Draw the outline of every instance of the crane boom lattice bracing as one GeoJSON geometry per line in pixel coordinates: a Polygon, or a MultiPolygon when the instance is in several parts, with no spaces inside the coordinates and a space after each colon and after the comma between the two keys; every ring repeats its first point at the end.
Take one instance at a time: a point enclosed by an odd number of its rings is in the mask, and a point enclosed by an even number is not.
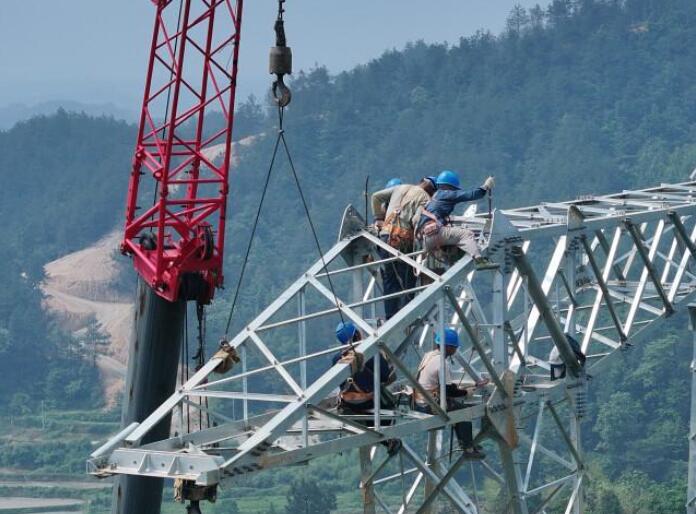
{"type": "MultiPolygon", "coordinates": [[[[155,15],[140,122],[129,184],[122,252],[131,256],[140,278],[136,300],[137,309],[129,350],[129,365],[122,419],[124,427],[143,421],[163,401],[174,392],[183,333],[186,328],[186,301],[194,300],[201,306],[210,302],[216,288],[222,286],[226,207],[229,185],[229,175],[243,0],[152,0],[155,15]]],[[[113,514],[129,514],[137,512],[159,513],[163,480],[131,476],[118,479],[114,489],[113,514]]],[[[170,417],[166,416],[145,441],[158,439],[169,432],[170,417]]]]}
{"type": "MultiPolygon", "coordinates": [[[[224,374],[216,374],[226,353],[216,355],[143,421],[130,426],[93,454],[87,466],[98,477],[116,474],[179,479],[206,486],[235,481],[238,477],[360,448],[364,512],[435,512],[439,501],[448,501],[458,512],[480,512],[481,479],[484,475],[499,483],[506,496],[498,510],[517,513],[542,512],[550,502],[563,502],[565,513],[581,512],[586,471],[581,441],[582,418],[586,416],[587,374],[602,381],[602,371],[637,343],[648,343],[675,314],[686,310],[696,293],[696,181],[495,212],[492,221],[485,215],[464,216],[453,220],[474,230],[495,266],[479,271],[467,256],[453,260],[441,275],[426,267],[422,252],[400,254],[364,228],[364,222],[352,207],[346,210],[338,243],[229,342],[242,361],[224,374]],[[466,409],[446,412],[433,400],[432,415],[414,411],[404,402],[393,409],[375,410],[368,415],[345,415],[335,409],[335,390],[352,374],[349,362],[331,365],[330,356],[343,349],[331,341],[339,312],[365,335],[355,349],[364,359],[387,358],[397,370],[397,388],[418,388],[414,375],[421,354],[431,348],[433,333],[451,326],[460,332],[465,345],[455,357],[463,380],[489,378],[492,386],[466,409]],[[419,284],[404,293],[413,297],[392,319],[382,323],[376,313],[385,296],[380,292],[379,267],[399,260],[420,275],[419,284]],[[185,407],[202,397],[212,400],[206,411],[218,422],[214,427],[142,444],[150,431],[169,415],[183,419],[185,407]],[[498,452],[483,461],[467,461],[464,454],[448,452],[449,426],[464,420],[483,420],[477,441],[489,441],[498,452]],[[549,354],[554,347],[568,370],[564,379],[549,380],[549,354]],[[588,361],[581,368],[564,334],[577,338],[588,361]],[[402,441],[395,451],[383,443],[395,439],[402,441]],[[338,301],[327,283],[330,276],[338,301]]],[[[694,512],[694,485],[689,485],[689,512],[694,512]]],[[[696,462],[691,449],[690,470],[696,462]]]]}
{"type": "Polygon", "coordinates": [[[159,0],[157,6],[145,91],[127,199],[125,233],[121,251],[133,256],[135,268],[146,283],[167,300],[176,301],[181,296],[208,302],[223,280],[222,262],[236,84],[243,0],[182,0],[178,11],[179,2],[159,0]],[[205,116],[211,110],[219,112],[221,118],[205,116]],[[154,203],[147,207],[154,190],[154,203]]]}

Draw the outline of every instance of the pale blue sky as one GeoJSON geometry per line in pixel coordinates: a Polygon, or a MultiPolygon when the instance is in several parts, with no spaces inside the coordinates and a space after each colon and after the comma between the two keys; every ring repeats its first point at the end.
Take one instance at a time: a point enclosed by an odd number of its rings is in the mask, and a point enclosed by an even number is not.
{"type": "MultiPolygon", "coordinates": [[[[150,0],[0,0],[0,107],[17,102],[29,104],[55,100],[72,100],[88,103],[111,103],[129,110],[136,109],[140,99],[154,8],[150,0]]],[[[469,35],[482,27],[498,33],[504,26],[505,18],[515,3],[530,7],[536,3],[547,4],[547,0],[432,0],[428,2],[408,0],[287,0],[287,37],[295,55],[295,69],[306,69],[316,64],[326,65],[334,72],[350,68],[378,56],[386,49],[403,47],[406,42],[422,39],[428,42],[456,42],[461,35],[469,35]]],[[[267,52],[273,41],[272,29],[276,0],[246,0],[245,7],[239,85],[242,98],[252,92],[262,92],[270,80],[267,75],[267,52]]]]}

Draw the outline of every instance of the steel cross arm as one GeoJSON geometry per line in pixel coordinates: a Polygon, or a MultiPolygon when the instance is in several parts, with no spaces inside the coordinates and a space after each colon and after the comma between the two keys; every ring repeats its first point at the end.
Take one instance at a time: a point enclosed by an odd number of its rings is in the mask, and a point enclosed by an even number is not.
{"type": "MultiPolygon", "coordinates": [[[[451,412],[448,420],[444,420],[438,416],[424,414],[422,418],[405,421],[394,425],[381,427],[377,430],[360,425],[360,432],[327,441],[320,442],[305,448],[300,448],[279,453],[267,453],[261,454],[251,462],[257,470],[300,463],[319,457],[334,454],[358,447],[373,445],[378,442],[393,439],[402,439],[411,435],[444,428],[450,425],[464,421],[471,421],[482,418],[485,414],[485,406],[482,404],[451,412]]],[[[309,409],[319,412],[319,410],[310,404],[309,409]]],[[[338,420],[334,414],[331,418],[338,420]]],[[[343,424],[344,419],[338,416],[343,424]]]]}
{"type": "MultiPolygon", "coordinates": [[[[172,409],[183,399],[186,393],[202,383],[217,367],[223,360],[219,358],[214,358],[209,361],[178,391],[169,398],[139,425],[137,429],[128,436],[124,442],[128,445],[134,445],[158,423],[167,416],[172,409]]],[[[254,330],[277,312],[283,305],[300,291],[308,283],[303,276],[294,283],[274,302],[269,306],[248,326],[248,330],[254,330]]],[[[352,242],[354,238],[346,238],[331,249],[324,255],[324,259],[319,259],[309,270],[308,274],[315,274],[322,269],[335,258],[352,242]]],[[[236,348],[244,342],[248,336],[247,331],[243,331],[230,341],[230,346],[236,348]]]]}
{"type": "Polygon", "coordinates": [[[512,251],[512,255],[517,267],[522,275],[527,277],[528,288],[528,292],[540,313],[552,339],[559,352],[560,356],[573,375],[579,376],[581,370],[580,366],[571,346],[568,342],[558,321],[536,277],[534,270],[528,262],[524,254],[519,247],[513,247],[512,251]]]}
{"type": "Polygon", "coordinates": [[[526,366],[526,359],[519,345],[519,340],[509,320],[504,322],[504,329],[512,345],[513,349],[520,361],[520,363],[523,367],[526,366]]]}
{"type": "Polygon", "coordinates": [[[696,245],[689,237],[685,227],[680,217],[676,212],[671,211],[667,214],[670,220],[680,241],[684,244],[693,258],[696,259],[696,245]]]}
{"type": "Polygon", "coordinates": [[[441,276],[435,273],[425,266],[417,262],[413,259],[395,249],[377,237],[369,233],[364,231],[363,235],[375,245],[381,248],[392,255],[398,258],[421,273],[429,277],[436,282],[441,280],[441,276]]]}
{"type": "Polygon", "coordinates": [[[470,338],[473,345],[479,354],[479,357],[489,373],[493,381],[503,396],[508,396],[505,388],[493,364],[489,358],[467,318],[465,314],[459,305],[449,286],[445,286],[444,289],[445,294],[453,307],[459,319],[470,338]]]}
{"type": "MultiPolygon", "coordinates": [[[[585,253],[595,276],[595,279],[602,293],[602,296],[622,342],[626,340],[627,338],[617,314],[604,277],[595,259],[591,248],[585,236],[581,236],[580,240],[585,251],[585,253]]],[[[614,237],[620,237],[618,234],[614,237]]]]}
{"type": "MultiPolygon", "coordinates": [[[[435,282],[422,292],[387,322],[374,334],[361,341],[356,350],[363,354],[366,360],[372,357],[379,349],[378,341],[382,341],[385,345],[396,347],[401,341],[404,329],[419,318],[425,311],[429,310],[440,294],[440,287],[442,283],[455,283],[462,279],[472,265],[472,259],[467,257],[459,261],[435,282]]],[[[240,446],[240,453],[225,463],[223,467],[228,468],[243,464],[244,458],[248,456],[255,447],[270,439],[274,439],[302,415],[305,403],[315,403],[324,398],[336,387],[350,375],[350,365],[338,363],[306,389],[304,400],[294,402],[284,408],[271,420],[259,430],[248,440],[240,446]]]]}
{"type": "Polygon", "coordinates": [[[462,455],[452,464],[447,472],[436,486],[429,496],[425,499],[416,513],[417,514],[427,514],[429,508],[432,503],[442,491],[443,489],[454,476],[462,465],[466,461],[468,456],[463,452],[462,455]]]}
{"type": "MultiPolygon", "coordinates": [[[[596,236],[600,246],[603,250],[608,259],[610,256],[610,246],[602,230],[595,230],[594,234],[596,236]]],[[[614,273],[619,281],[622,282],[626,281],[626,278],[617,261],[615,261],[612,266],[614,273]]]]}
{"type": "MultiPolygon", "coordinates": [[[[630,217],[634,223],[638,224],[653,221],[660,218],[664,218],[669,212],[674,212],[683,215],[693,214],[696,209],[696,197],[690,202],[685,202],[685,204],[663,209],[658,209],[636,212],[632,212],[630,217]]],[[[555,224],[531,228],[525,227],[519,227],[520,236],[526,239],[535,239],[540,238],[549,239],[555,237],[560,237],[567,234],[567,224],[555,224]]],[[[601,229],[605,230],[623,226],[624,214],[616,212],[610,215],[595,217],[588,217],[583,220],[583,227],[590,233],[597,229],[601,229]]],[[[508,211],[501,211],[505,214],[508,211]]]]}
{"type": "Polygon", "coordinates": [[[625,222],[627,229],[633,240],[639,255],[650,277],[657,292],[664,304],[665,308],[665,313],[668,317],[675,311],[663,288],[656,270],[650,257],[643,246],[643,241],[635,225],[627,218],[625,222]]]}
{"type": "MultiPolygon", "coordinates": [[[[669,318],[663,316],[655,319],[649,324],[645,325],[639,330],[633,333],[626,343],[634,346],[641,343],[647,339],[654,336],[663,326],[669,318]]],[[[593,377],[600,373],[622,353],[621,351],[612,351],[606,356],[591,365],[587,370],[593,377]]],[[[675,309],[680,305],[687,304],[692,301],[696,300],[696,288],[687,295],[682,298],[679,302],[675,304],[675,309]]]]}
{"type": "MultiPolygon", "coordinates": [[[[425,463],[417,455],[408,445],[403,444],[401,450],[408,459],[412,461],[415,466],[434,483],[437,484],[441,483],[442,479],[425,463]]],[[[451,490],[450,484],[446,484],[440,489],[457,507],[461,512],[475,514],[476,512],[476,508],[468,497],[464,499],[458,498],[456,492],[451,490]]]]}
{"type": "Polygon", "coordinates": [[[577,465],[578,471],[580,471],[584,468],[584,464],[568,433],[567,433],[555,408],[552,402],[548,401],[546,403],[546,407],[552,415],[553,418],[558,428],[562,435],[564,440],[570,451],[577,465]]]}
{"type": "MultiPolygon", "coordinates": [[[[547,295],[550,293],[552,285],[564,259],[566,251],[567,236],[564,233],[558,240],[555,246],[554,251],[549,261],[541,287],[542,294],[547,295]]],[[[534,340],[534,332],[541,316],[540,309],[534,304],[527,317],[523,334],[522,349],[528,356],[528,350],[527,346],[534,340]]],[[[516,371],[521,363],[517,359],[517,355],[512,361],[511,368],[516,371]]]]}
{"type": "Polygon", "coordinates": [[[373,333],[374,329],[360,316],[342,301],[330,290],[323,285],[319,280],[314,277],[308,277],[309,283],[321,294],[329,301],[336,304],[336,308],[344,315],[357,325],[360,330],[364,333],[373,333]]]}
{"type": "Polygon", "coordinates": [[[249,338],[256,346],[269,363],[298,397],[303,397],[304,392],[286,369],[276,358],[267,346],[255,332],[249,330],[249,338]]]}

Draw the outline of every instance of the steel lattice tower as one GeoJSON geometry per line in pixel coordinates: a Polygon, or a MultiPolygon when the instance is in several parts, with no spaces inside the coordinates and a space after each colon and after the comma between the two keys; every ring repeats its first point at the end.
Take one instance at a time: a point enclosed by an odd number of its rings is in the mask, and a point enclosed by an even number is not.
{"type": "MultiPolygon", "coordinates": [[[[694,324],[696,308],[689,307],[696,293],[696,181],[495,212],[493,219],[470,212],[454,220],[475,230],[495,267],[478,272],[468,257],[452,260],[441,275],[424,266],[423,253],[400,254],[369,232],[353,207],[346,210],[337,243],[229,342],[231,350],[216,355],[143,422],[131,425],[92,454],[87,467],[97,477],[117,474],[184,479],[202,486],[231,482],[241,476],[359,448],[364,512],[435,512],[439,501],[448,501],[458,512],[479,512],[481,478],[485,476],[501,484],[500,510],[517,513],[544,512],[548,504],[563,502],[566,513],[583,513],[583,487],[587,473],[580,441],[587,400],[588,374],[600,381],[605,370],[633,345],[649,343],[677,312],[688,310],[694,324]],[[465,381],[489,376],[491,385],[470,408],[448,412],[429,396],[434,415],[420,414],[404,406],[361,416],[340,415],[335,408],[334,391],[351,373],[350,364],[331,365],[329,357],[343,348],[332,342],[339,311],[365,334],[356,349],[365,358],[387,358],[398,372],[397,387],[418,387],[414,374],[419,357],[432,346],[432,334],[449,326],[459,330],[465,343],[455,357],[465,381]],[[381,324],[376,317],[377,307],[382,301],[379,267],[399,260],[421,276],[417,287],[402,293],[415,296],[396,316],[381,324]],[[206,412],[219,422],[216,426],[142,445],[141,440],[163,419],[172,414],[182,427],[185,407],[203,397],[212,401],[206,412]],[[450,426],[462,420],[483,420],[478,439],[494,450],[485,461],[467,461],[460,453],[449,453],[450,426]],[[568,370],[566,379],[549,381],[549,352],[555,347],[568,370]],[[564,333],[579,340],[588,360],[584,368],[580,368],[564,333]],[[240,362],[223,374],[214,373],[229,354],[238,354],[240,362]],[[389,453],[381,444],[392,438],[403,441],[399,451],[389,453]],[[402,489],[398,497],[383,491],[396,482],[402,489]],[[240,419],[231,419],[231,404],[242,406],[240,419]],[[391,257],[379,258],[378,247],[391,257]]],[[[690,437],[688,512],[695,513],[696,481],[694,471],[696,446],[690,437]]],[[[696,432],[696,405],[692,404],[691,432],[696,432]]]]}

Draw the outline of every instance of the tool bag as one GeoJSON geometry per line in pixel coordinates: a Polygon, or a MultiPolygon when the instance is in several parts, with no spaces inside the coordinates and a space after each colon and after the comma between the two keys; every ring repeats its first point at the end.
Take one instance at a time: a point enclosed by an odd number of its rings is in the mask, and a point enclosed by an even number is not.
{"type": "Polygon", "coordinates": [[[401,218],[403,203],[389,215],[385,221],[382,230],[388,234],[387,243],[392,247],[402,252],[407,253],[413,251],[414,235],[411,223],[405,223],[401,218]]]}

